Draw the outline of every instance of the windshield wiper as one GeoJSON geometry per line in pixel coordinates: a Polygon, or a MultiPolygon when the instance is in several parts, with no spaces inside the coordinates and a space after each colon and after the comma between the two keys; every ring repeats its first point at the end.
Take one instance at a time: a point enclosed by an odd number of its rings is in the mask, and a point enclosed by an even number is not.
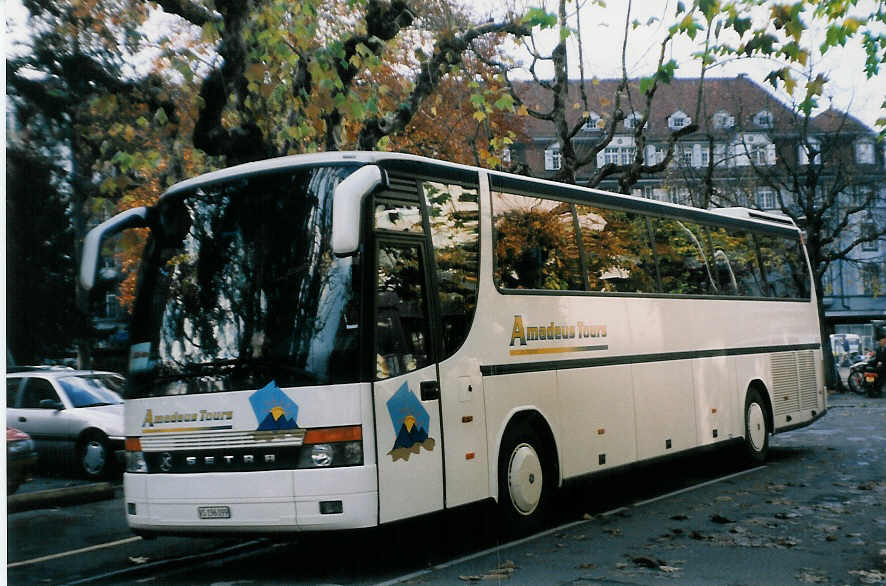
{"type": "Polygon", "coordinates": [[[78,405],[78,407],[83,408],[99,406],[106,406],[110,405],[119,404],[120,403],[100,402],[95,402],[97,403],[93,403],[84,405],[78,405]]]}

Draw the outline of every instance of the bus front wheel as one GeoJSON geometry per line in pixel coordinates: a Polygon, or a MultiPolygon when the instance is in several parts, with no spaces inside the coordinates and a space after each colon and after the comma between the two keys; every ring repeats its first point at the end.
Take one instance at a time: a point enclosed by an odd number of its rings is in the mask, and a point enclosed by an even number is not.
{"type": "Polygon", "coordinates": [[[498,474],[499,486],[499,505],[502,515],[505,530],[510,533],[528,533],[540,527],[546,516],[553,485],[553,475],[545,446],[535,431],[524,422],[508,429],[503,439],[499,456],[498,474]]]}
{"type": "Polygon", "coordinates": [[[750,464],[760,464],[764,462],[768,454],[770,429],[766,405],[758,389],[750,389],[747,395],[745,405],[745,423],[744,450],[746,458],[750,464]]]}

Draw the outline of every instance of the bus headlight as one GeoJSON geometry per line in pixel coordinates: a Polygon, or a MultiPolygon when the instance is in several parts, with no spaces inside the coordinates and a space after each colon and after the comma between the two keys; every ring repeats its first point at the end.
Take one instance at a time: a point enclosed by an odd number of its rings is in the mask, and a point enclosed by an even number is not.
{"type": "Polygon", "coordinates": [[[311,459],[314,465],[318,467],[328,467],[332,464],[334,459],[333,452],[333,446],[328,444],[318,444],[311,447],[311,459]]]}
{"type": "Polygon", "coordinates": [[[363,464],[362,438],[362,426],[345,426],[341,427],[308,429],[304,438],[304,442],[299,454],[297,468],[301,469],[310,468],[321,468],[351,466],[358,466],[363,464]]]}

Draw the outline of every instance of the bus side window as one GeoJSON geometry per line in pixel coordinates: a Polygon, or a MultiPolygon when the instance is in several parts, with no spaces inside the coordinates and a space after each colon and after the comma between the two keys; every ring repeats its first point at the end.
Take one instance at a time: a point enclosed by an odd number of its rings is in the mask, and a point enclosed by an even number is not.
{"type": "Polygon", "coordinates": [[[378,254],[376,308],[376,343],[377,379],[383,379],[413,371],[428,365],[431,357],[428,330],[429,323],[424,283],[424,271],[420,247],[415,245],[384,243],[379,245],[378,254]]]}
{"type": "Polygon", "coordinates": [[[496,262],[495,273],[496,285],[510,289],[584,290],[584,281],[581,271],[572,206],[561,202],[506,193],[493,193],[493,221],[495,232],[494,254],[496,262]]]}
{"type": "Polygon", "coordinates": [[[424,180],[421,185],[426,207],[436,269],[436,293],[439,298],[442,346],[439,361],[451,356],[462,346],[469,332],[477,304],[480,254],[479,243],[479,220],[480,214],[479,189],[475,186],[424,180]]]}

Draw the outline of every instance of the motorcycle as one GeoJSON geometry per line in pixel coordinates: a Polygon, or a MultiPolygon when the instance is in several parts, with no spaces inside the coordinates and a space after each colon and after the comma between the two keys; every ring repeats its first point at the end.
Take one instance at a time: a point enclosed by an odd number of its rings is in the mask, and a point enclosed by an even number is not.
{"type": "Polygon", "coordinates": [[[874,357],[854,364],[850,368],[847,381],[850,390],[858,394],[865,394],[870,397],[879,397],[882,393],[882,385],[878,378],[879,377],[874,357]]]}

